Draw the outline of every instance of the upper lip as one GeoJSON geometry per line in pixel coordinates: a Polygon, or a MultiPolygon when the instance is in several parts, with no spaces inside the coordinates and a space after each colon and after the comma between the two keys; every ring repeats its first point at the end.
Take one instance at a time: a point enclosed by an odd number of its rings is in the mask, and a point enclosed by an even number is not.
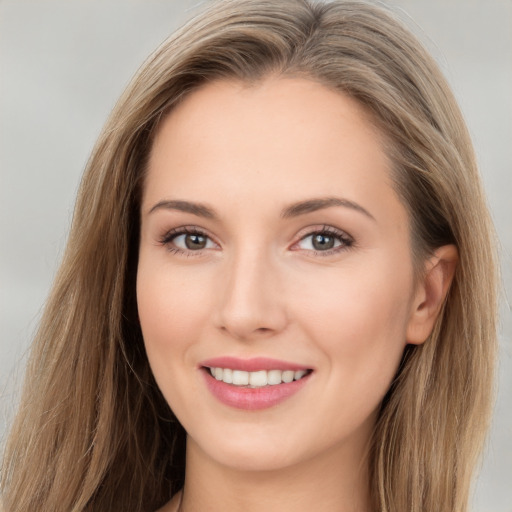
{"type": "Polygon", "coordinates": [[[297,363],[264,357],[258,357],[246,359],[242,359],[230,356],[223,356],[204,360],[199,365],[200,367],[221,368],[226,368],[251,372],[263,370],[308,370],[312,368],[298,363],[297,363]]]}

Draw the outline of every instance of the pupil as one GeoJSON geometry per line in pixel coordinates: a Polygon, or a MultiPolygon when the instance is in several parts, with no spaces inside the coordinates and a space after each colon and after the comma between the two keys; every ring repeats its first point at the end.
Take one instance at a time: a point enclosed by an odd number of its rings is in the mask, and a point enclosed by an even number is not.
{"type": "Polygon", "coordinates": [[[206,237],[202,235],[196,234],[188,234],[185,238],[185,244],[188,249],[195,250],[202,249],[205,247],[206,243],[206,237]]]}
{"type": "Polygon", "coordinates": [[[313,247],[318,250],[326,250],[330,249],[334,247],[334,243],[335,241],[333,237],[321,234],[318,234],[313,237],[313,247]]]}

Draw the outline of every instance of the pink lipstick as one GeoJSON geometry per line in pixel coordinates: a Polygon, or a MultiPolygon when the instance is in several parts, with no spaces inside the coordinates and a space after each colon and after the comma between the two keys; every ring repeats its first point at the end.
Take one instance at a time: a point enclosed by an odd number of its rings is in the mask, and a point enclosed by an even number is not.
{"type": "Polygon", "coordinates": [[[266,358],[241,359],[230,357],[222,357],[203,361],[200,365],[207,388],[219,401],[231,407],[247,410],[258,410],[268,408],[278,404],[295,394],[308,382],[312,369],[300,364],[266,358]]]}

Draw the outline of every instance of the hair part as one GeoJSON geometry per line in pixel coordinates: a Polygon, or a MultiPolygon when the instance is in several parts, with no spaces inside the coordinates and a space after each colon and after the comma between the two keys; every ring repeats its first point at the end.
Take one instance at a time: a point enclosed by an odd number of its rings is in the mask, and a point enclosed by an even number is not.
{"type": "Polygon", "coordinates": [[[89,162],[80,189],[67,248],[34,343],[20,409],[12,431],[2,470],[2,489],[5,510],[99,511],[158,509],[183,484],[185,433],[156,386],[146,357],[138,319],[135,292],[139,230],[140,197],[151,144],[160,120],[182,99],[207,82],[228,79],[254,84],[271,75],[305,77],[348,95],[365,107],[382,134],[393,168],[391,179],[410,216],[414,261],[419,263],[438,246],[455,243],[460,259],[445,306],[429,339],[421,346],[407,346],[398,374],[382,405],[370,453],[371,492],[376,512],[466,511],[472,474],[489,424],[496,339],[496,262],[492,225],[486,207],[470,140],[457,104],[433,60],[410,33],[386,9],[361,1],[314,3],[304,0],[228,0],[218,2],[167,40],[147,61],[120,99],[100,137],[89,162]]]}

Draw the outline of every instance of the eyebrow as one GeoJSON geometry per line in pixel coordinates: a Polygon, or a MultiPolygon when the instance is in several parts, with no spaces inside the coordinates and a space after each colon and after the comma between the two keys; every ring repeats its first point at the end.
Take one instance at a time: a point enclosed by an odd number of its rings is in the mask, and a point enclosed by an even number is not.
{"type": "MultiPolygon", "coordinates": [[[[323,198],[316,198],[303,201],[297,202],[283,209],[281,213],[282,218],[290,218],[332,207],[343,207],[351,209],[363,214],[369,218],[375,221],[373,215],[360,205],[350,200],[336,197],[327,197],[323,198]]],[[[217,220],[218,216],[213,209],[204,204],[182,200],[162,200],[155,204],[148,212],[150,214],[157,210],[162,209],[174,210],[192,214],[200,217],[217,220]]]]}
{"type": "Polygon", "coordinates": [[[217,217],[214,210],[203,204],[181,200],[162,200],[153,206],[148,213],[150,214],[159,209],[166,209],[179,211],[210,219],[216,219],[217,217]]]}
{"type": "Polygon", "coordinates": [[[363,214],[374,221],[376,220],[370,212],[360,205],[350,200],[336,197],[328,197],[324,198],[316,198],[295,203],[287,207],[282,211],[281,216],[284,218],[290,218],[332,207],[343,207],[351,209],[363,214]]]}

